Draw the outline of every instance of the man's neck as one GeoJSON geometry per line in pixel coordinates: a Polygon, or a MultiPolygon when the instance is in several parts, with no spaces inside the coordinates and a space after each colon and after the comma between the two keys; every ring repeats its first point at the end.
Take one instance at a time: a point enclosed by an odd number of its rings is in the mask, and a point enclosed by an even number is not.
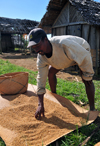
{"type": "Polygon", "coordinates": [[[50,58],[52,56],[52,52],[44,55],[47,56],[45,57],[50,58]]]}
{"type": "Polygon", "coordinates": [[[49,45],[50,49],[49,47],[50,53],[45,54],[47,58],[50,58],[52,55],[53,49],[52,48],[52,44],[50,42],[49,40],[49,45]]]}

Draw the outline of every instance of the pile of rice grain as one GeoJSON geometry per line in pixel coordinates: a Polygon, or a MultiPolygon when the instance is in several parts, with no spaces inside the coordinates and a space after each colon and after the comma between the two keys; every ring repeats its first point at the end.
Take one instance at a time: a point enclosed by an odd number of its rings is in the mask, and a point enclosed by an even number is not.
{"type": "MultiPolygon", "coordinates": [[[[9,146],[19,146],[17,145],[24,146],[40,146],[48,144],[69,132],[75,129],[77,124],[80,127],[84,120],[85,123],[85,118],[80,116],[78,116],[73,112],[69,110],[61,105],[57,103],[55,103],[47,99],[44,99],[45,109],[45,117],[40,120],[36,120],[34,116],[34,114],[37,108],[38,100],[37,96],[27,96],[23,94],[18,94],[20,95],[14,96],[10,102],[10,106],[0,110],[0,125],[5,128],[9,129],[11,131],[16,133],[16,137],[12,140],[12,144],[9,146]]],[[[10,136],[9,134],[8,137],[10,136]]]]}

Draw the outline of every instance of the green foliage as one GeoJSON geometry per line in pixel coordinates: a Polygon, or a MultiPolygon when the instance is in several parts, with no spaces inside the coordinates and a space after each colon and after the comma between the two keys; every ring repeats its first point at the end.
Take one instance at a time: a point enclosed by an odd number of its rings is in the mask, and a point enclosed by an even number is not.
{"type": "Polygon", "coordinates": [[[3,140],[2,139],[1,137],[0,139],[0,146],[6,146],[3,140]]]}

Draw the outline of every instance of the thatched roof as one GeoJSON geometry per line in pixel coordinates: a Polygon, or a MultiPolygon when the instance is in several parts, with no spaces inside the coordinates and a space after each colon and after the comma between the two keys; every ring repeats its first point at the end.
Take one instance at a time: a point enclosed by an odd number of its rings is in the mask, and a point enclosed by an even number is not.
{"type": "Polygon", "coordinates": [[[0,17],[0,31],[3,33],[7,33],[22,34],[28,34],[30,30],[31,30],[39,24],[39,22],[29,20],[23,19],[25,20],[17,19],[12,19],[8,18],[0,17]]]}
{"type": "Polygon", "coordinates": [[[40,27],[44,29],[45,29],[46,33],[51,33],[51,29],[54,22],[57,17],[60,13],[62,9],[68,0],[50,0],[48,6],[47,7],[47,11],[41,20],[41,21],[38,27],[40,27]]]}
{"type": "Polygon", "coordinates": [[[54,22],[60,13],[66,3],[69,1],[71,4],[72,5],[79,11],[80,11],[81,14],[86,22],[92,25],[100,25],[100,3],[96,2],[92,0],[50,0],[48,6],[47,5],[47,10],[45,14],[41,20],[41,21],[38,27],[42,27],[41,28],[45,29],[46,32],[50,33],[52,26],[54,22]]]}
{"type": "Polygon", "coordinates": [[[79,12],[80,10],[80,12],[82,15],[85,21],[92,25],[100,25],[100,3],[96,2],[92,0],[70,0],[70,2],[79,12]]]}

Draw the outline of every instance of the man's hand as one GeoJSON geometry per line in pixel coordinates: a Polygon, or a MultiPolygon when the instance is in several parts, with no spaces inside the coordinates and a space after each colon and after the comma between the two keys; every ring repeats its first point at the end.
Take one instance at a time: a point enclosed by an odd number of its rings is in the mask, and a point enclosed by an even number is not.
{"type": "Polygon", "coordinates": [[[44,118],[44,107],[40,105],[39,104],[35,114],[35,118],[41,120],[41,114],[44,118]]]}
{"type": "Polygon", "coordinates": [[[41,119],[41,115],[43,115],[44,118],[44,104],[43,100],[44,98],[44,94],[40,94],[42,95],[38,95],[38,107],[35,114],[35,118],[39,119],[40,120],[41,119]]]}

